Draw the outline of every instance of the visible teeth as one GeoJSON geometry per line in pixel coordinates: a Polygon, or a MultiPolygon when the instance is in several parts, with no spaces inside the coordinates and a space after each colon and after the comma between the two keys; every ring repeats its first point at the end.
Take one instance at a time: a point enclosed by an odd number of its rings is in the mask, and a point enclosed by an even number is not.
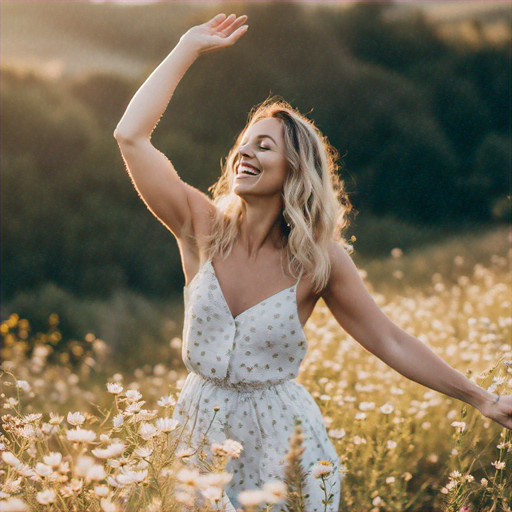
{"type": "Polygon", "coordinates": [[[260,172],[247,166],[243,165],[242,164],[239,168],[239,173],[240,173],[248,174],[254,176],[259,174],[260,172]]]}

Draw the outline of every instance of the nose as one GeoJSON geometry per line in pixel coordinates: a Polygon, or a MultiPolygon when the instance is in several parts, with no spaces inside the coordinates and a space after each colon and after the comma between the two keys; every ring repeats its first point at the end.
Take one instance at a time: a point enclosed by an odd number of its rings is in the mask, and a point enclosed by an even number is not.
{"type": "Polygon", "coordinates": [[[240,146],[239,150],[239,154],[242,155],[247,155],[248,153],[247,148],[246,150],[247,145],[243,146],[240,146]]]}

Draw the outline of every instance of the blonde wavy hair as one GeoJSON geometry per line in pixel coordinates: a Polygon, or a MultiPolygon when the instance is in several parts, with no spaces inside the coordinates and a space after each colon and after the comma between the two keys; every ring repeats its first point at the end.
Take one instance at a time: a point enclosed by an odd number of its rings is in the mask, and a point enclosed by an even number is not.
{"type": "Polygon", "coordinates": [[[350,224],[348,214],[353,208],[338,172],[340,168],[337,163],[339,154],[313,123],[284,100],[273,96],[254,107],[249,114],[247,125],[238,136],[233,147],[228,154],[219,180],[209,188],[216,210],[211,232],[206,238],[205,251],[210,260],[218,254],[223,259],[228,256],[239,236],[242,217],[242,200],[233,190],[240,145],[247,130],[258,121],[265,118],[275,118],[280,120],[283,127],[285,150],[289,171],[282,190],[283,206],[281,216],[281,230],[285,245],[283,253],[290,275],[297,276],[300,268],[305,269],[305,274],[311,276],[316,293],[327,285],[331,270],[328,248],[333,240],[343,245],[350,255],[354,248],[344,239],[343,234],[350,224]]]}

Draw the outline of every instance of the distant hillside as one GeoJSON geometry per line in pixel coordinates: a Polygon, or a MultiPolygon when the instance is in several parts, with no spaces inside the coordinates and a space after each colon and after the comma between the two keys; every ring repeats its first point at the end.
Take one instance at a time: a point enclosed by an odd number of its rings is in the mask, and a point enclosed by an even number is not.
{"type": "MultiPolygon", "coordinates": [[[[76,1],[40,2],[20,0],[1,0],[0,5],[1,14],[0,29],[0,57],[3,65],[37,70],[48,76],[58,77],[62,74],[81,74],[93,71],[111,71],[134,78],[152,70],[166,52],[171,50],[183,33],[192,25],[208,17],[208,13],[227,11],[241,13],[243,2],[166,1],[149,3],[109,1],[103,2],[76,1]],[[162,41],[160,48],[148,60],[147,47],[148,38],[162,41]],[[202,14],[197,18],[198,10],[202,14]]],[[[440,23],[473,19],[486,23],[502,22],[508,26],[510,22],[510,2],[501,0],[479,1],[434,1],[396,2],[396,17],[416,9],[421,9],[434,21],[440,23]]],[[[331,6],[335,8],[350,6],[355,2],[334,3],[317,1],[313,2],[297,2],[306,8],[331,6]]]]}
{"type": "Polygon", "coordinates": [[[510,21],[511,15],[511,5],[509,1],[505,0],[483,0],[479,1],[471,0],[420,0],[412,2],[403,1],[401,4],[408,7],[413,6],[421,9],[428,15],[429,19],[442,22],[463,21],[461,20],[474,19],[483,22],[510,21]]]}
{"type": "Polygon", "coordinates": [[[107,297],[120,288],[159,298],[182,293],[181,258],[170,232],[150,214],[128,178],[113,132],[134,93],[188,27],[221,12],[247,13],[252,24],[248,36],[228,51],[206,56],[185,75],[151,137],[156,147],[170,158],[182,180],[206,192],[218,180],[220,169],[251,108],[271,95],[278,95],[312,118],[340,154],[339,169],[356,211],[362,212],[346,235],[356,235],[356,251],[368,257],[387,255],[394,246],[406,250],[449,235],[510,222],[510,44],[496,44],[485,37],[489,26],[466,20],[468,37],[453,42],[440,35],[439,27],[412,10],[399,15],[396,4],[384,0],[355,3],[341,10],[341,2],[308,4],[280,1],[262,2],[200,3],[162,2],[127,8],[110,3],[72,2],[0,2],[3,55],[24,55],[55,79],[3,67],[0,76],[2,96],[1,141],[3,232],[2,298],[8,300],[50,284],[82,297],[107,297]]]}

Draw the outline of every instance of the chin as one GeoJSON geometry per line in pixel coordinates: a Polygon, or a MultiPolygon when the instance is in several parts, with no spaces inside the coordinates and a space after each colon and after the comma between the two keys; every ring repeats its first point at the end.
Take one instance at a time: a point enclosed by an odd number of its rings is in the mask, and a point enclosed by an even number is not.
{"type": "Polygon", "coordinates": [[[240,196],[246,195],[247,194],[243,191],[240,191],[235,188],[234,187],[233,192],[234,194],[240,196]]]}

